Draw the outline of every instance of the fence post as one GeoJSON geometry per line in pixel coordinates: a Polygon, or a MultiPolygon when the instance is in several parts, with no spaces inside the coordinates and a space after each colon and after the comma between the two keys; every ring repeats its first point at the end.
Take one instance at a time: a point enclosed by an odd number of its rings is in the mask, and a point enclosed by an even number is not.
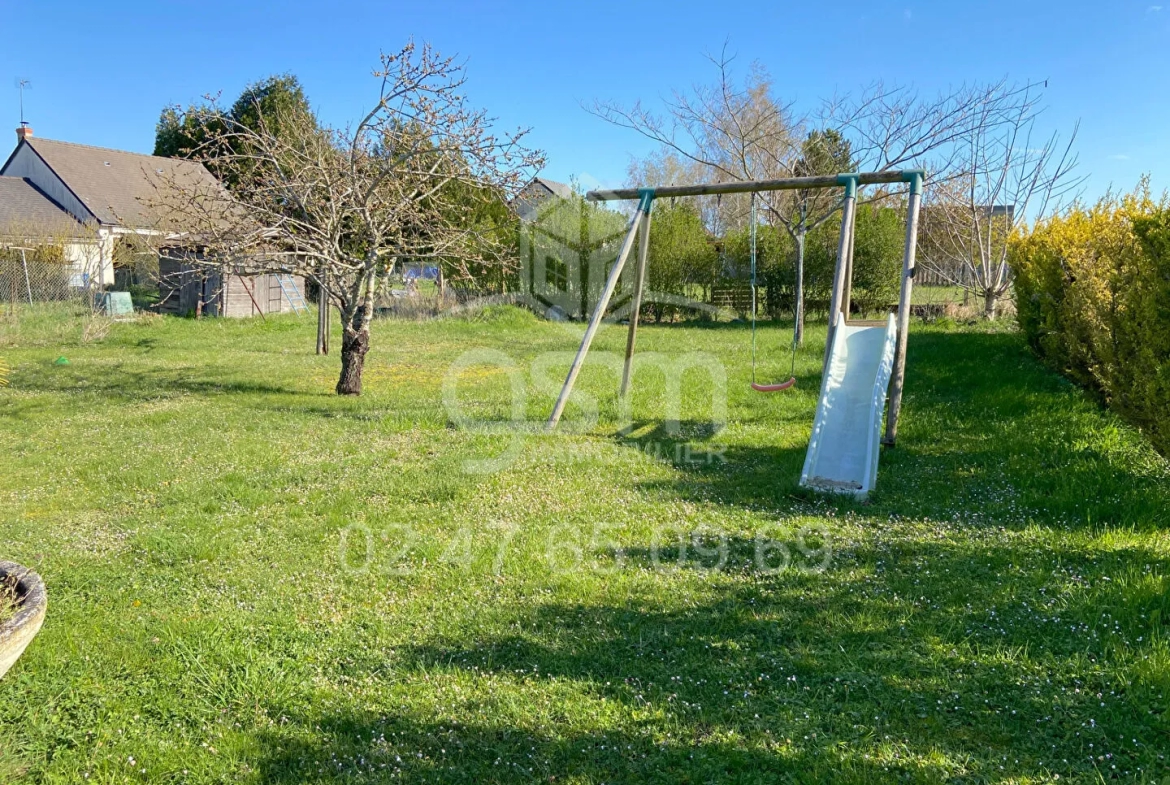
{"type": "Polygon", "coordinates": [[[318,323],[316,353],[320,355],[329,355],[329,336],[331,313],[331,307],[327,290],[323,283],[319,281],[318,323]]]}
{"type": "Polygon", "coordinates": [[[25,249],[21,248],[22,263],[28,299],[31,306],[33,303],[33,299],[25,249]]]}

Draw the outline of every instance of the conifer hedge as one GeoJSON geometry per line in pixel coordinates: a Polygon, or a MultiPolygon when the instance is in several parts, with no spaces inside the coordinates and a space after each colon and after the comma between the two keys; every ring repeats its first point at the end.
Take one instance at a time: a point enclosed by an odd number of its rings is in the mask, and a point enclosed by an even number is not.
{"type": "Polygon", "coordinates": [[[1170,203],[1165,196],[1153,200],[1146,180],[1128,195],[1108,194],[1092,206],[1079,204],[1032,227],[1031,232],[1018,234],[1011,240],[1010,261],[1014,271],[1019,324],[1032,348],[1051,366],[1100,393],[1107,404],[1148,434],[1157,450],[1170,456],[1170,203]]]}

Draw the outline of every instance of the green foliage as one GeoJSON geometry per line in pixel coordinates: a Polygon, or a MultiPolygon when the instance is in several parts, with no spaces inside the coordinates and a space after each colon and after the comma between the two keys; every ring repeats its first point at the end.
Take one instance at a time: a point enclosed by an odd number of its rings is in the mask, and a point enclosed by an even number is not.
{"type": "MultiPolygon", "coordinates": [[[[763,307],[771,318],[777,318],[785,311],[791,311],[792,294],[794,283],[795,245],[786,231],[768,224],[760,224],[757,228],[757,282],[764,292],[763,307]]],[[[731,276],[746,283],[750,281],[750,226],[727,233],[724,239],[724,271],[731,276]]]]}
{"type": "Polygon", "coordinates": [[[644,311],[658,321],[687,312],[687,308],[679,304],[653,300],[652,295],[669,295],[680,298],[686,298],[709,289],[719,272],[719,257],[712,239],[693,204],[684,202],[675,204],[659,204],[654,207],[650,234],[649,263],[647,278],[647,298],[644,304],[644,311]]]}
{"type": "Polygon", "coordinates": [[[854,306],[860,313],[876,313],[886,311],[898,298],[905,241],[905,226],[902,210],[871,204],[858,205],[854,253],[852,298],[854,306]]]}
{"type": "MultiPolygon", "coordinates": [[[[805,241],[805,308],[808,313],[827,313],[830,306],[834,274],[838,250],[841,219],[839,214],[833,217],[807,235],[805,241]]],[[[795,267],[794,262],[784,280],[790,288],[795,286],[795,267]]],[[[786,299],[788,303],[792,302],[793,294],[789,294],[786,299]]]]}
{"type": "MultiPolygon", "coordinates": [[[[166,157],[199,157],[202,146],[218,139],[236,123],[257,131],[263,126],[275,136],[299,130],[306,123],[316,129],[315,117],[297,77],[289,74],[271,76],[248,85],[227,112],[213,104],[192,105],[185,110],[172,106],[165,107],[156,126],[156,139],[154,155],[166,157]]],[[[231,187],[238,177],[222,172],[212,171],[231,187]]]]}
{"type": "MultiPolygon", "coordinates": [[[[852,156],[851,143],[834,129],[812,131],[801,144],[801,157],[794,163],[793,172],[794,176],[810,176],[834,174],[853,171],[855,166],[852,156]]],[[[807,227],[829,211],[839,208],[840,195],[837,189],[808,189],[789,193],[788,209],[789,219],[794,225],[807,227]]]]}
{"type": "MultiPolygon", "coordinates": [[[[554,198],[543,204],[534,220],[521,225],[520,248],[522,268],[530,277],[520,283],[530,291],[549,300],[571,317],[580,318],[588,316],[602,289],[610,266],[616,258],[620,244],[628,229],[629,217],[607,208],[604,204],[588,201],[578,193],[568,198],[554,198]]],[[[632,276],[635,265],[627,264],[627,275],[632,276]]]]}
{"type": "Polygon", "coordinates": [[[811,131],[801,146],[801,157],[794,166],[794,176],[809,176],[850,172],[854,170],[854,165],[850,141],[842,136],[840,132],[834,129],[811,131]]]}
{"type": "Polygon", "coordinates": [[[191,157],[202,145],[222,131],[223,125],[222,121],[209,107],[193,105],[184,110],[171,105],[163,108],[156,126],[156,140],[153,154],[162,157],[191,157]]]}
{"type": "Polygon", "coordinates": [[[64,245],[54,243],[42,243],[24,251],[24,256],[19,248],[9,247],[0,247],[0,258],[19,264],[24,259],[31,263],[42,265],[66,265],[71,264],[65,257],[64,245]]]}
{"type": "Polygon", "coordinates": [[[229,113],[233,120],[252,130],[258,130],[263,126],[274,136],[281,137],[283,129],[295,121],[314,115],[298,78],[291,74],[271,76],[248,86],[233,105],[229,113]]]}
{"type": "MultiPolygon", "coordinates": [[[[852,297],[855,309],[864,313],[875,313],[885,309],[897,300],[904,243],[904,225],[901,213],[895,208],[867,204],[857,207],[857,234],[854,247],[854,271],[852,297]]],[[[795,292],[796,246],[787,234],[761,225],[758,237],[759,281],[767,290],[766,302],[769,315],[776,318],[793,311],[795,292]]],[[[840,236],[840,217],[835,216],[805,236],[805,300],[808,313],[828,312],[840,236]]],[[[745,265],[748,257],[747,229],[727,236],[728,259],[734,259],[736,266],[745,265]]]]}
{"type": "Polygon", "coordinates": [[[1015,275],[1018,321],[1030,345],[1052,366],[1102,394],[1107,403],[1148,433],[1162,453],[1170,453],[1170,204],[1165,197],[1158,203],[1152,198],[1146,181],[1126,196],[1107,195],[1090,208],[1080,204],[1011,239],[1009,259],[1015,275]]]}
{"type": "MultiPolygon", "coordinates": [[[[773,271],[784,268],[788,264],[793,245],[790,238],[784,230],[762,222],[757,227],[756,235],[757,258],[756,262],[758,279],[762,284],[765,278],[773,271]]],[[[751,248],[750,227],[745,226],[741,229],[729,231],[724,238],[724,261],[723,270],[728,276],[746,281],[750,279],[751,248]]]]}
{"type": "MultiPolygon", "coordinates": [[[[475,228],[468,236],[476,239],[478,253],[449,253],[436,258],[446,281],[460,287],[473,287],[480,293],[490,295],[517,291],[521,285],[518,261],[520,257],[519,240],[520,225],[503,194],[498,191],[458,180],[445,184],[442,200],[444,219],[454,224],[475,228]],[[474,257],[476,261],[468,261],[468,257],[474,257]]],[[[453,247],[451,251],[465,251],[453,247]]]]}

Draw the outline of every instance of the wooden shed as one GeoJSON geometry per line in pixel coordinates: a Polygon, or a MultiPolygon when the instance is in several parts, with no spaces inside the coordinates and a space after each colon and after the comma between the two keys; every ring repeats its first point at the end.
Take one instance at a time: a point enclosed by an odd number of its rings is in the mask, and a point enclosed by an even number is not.
{"type": "Polygon", "coordinates": [[[301,276],[274,273],[258,274],[235,273],[186,263],[179,260],[164,257],[159,260],[159,313],[178,315],[198,314],[205,316],[222,316],[238,318],[286,312],[297,313],[308,310],[304,296],[306,280],[301,276]]]}

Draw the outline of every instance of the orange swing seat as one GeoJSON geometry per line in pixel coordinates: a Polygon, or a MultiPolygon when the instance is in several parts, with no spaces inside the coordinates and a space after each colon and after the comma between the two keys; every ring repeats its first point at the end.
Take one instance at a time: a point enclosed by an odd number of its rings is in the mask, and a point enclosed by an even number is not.
{"type": "Polygon", "coordinates": [[[776,392],[786,390],[794,386],[796,382],[795,376],[785,381],[777,384],[761,384],[754,382],[751,383],[751,388],[756,391],[765,393],[772,392],[776,392]]]}

